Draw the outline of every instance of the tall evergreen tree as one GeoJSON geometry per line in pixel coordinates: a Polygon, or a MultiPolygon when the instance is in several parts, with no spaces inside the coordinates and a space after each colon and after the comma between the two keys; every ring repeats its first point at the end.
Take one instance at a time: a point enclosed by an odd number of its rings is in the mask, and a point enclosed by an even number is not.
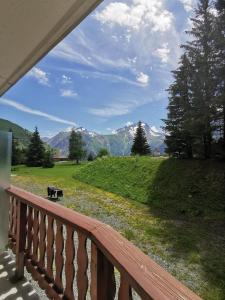
{"type": "Polygon", "coordinates": [[[217,53],[217,62],[216,66],[217,70],[217,108],[216,110],[217,114],[216,123],[218,131],[218,134],[222,143],[223,155],[225,155],[225,0],[217,0],[216,7],[218,12],[218,16],[216,19],[216,23],[215,42],[217,53]]]}
{"type": "Polygon", "coordinates": [[[181,58],[179,68],[175,71],[172,72],[175,80],[168,90],[170,97],[169,96],[168,114],[167,119],[164,121],[166,125],[164,128],[166,132],[166,137],[167,153],[180,157],[185,157],[192,158],[193,154],[193,139],[191,134],[192,124],[192,113],[191,100],[190,87],[192,83],[192,74],[193,70],[189,60],[185,53],[181,58]]]}
{"type": "Polygon", "coordinates": [[[71,132],[70,138],[69,141],[69,159],[74,160],[76,160],[77,165],[78,164],[80,160],[84,157],[86,152],[84,148],[84,143],[82,140],[82,136],[80,132],[75,132],[74,128],[71,132]]]}
{"type": "Polygon", "coordinates": [[[28,145],[27,156],[26,165],[28,166],[37,167],[42,166],[43,161],[45,153],[44,145],[40,137],[37,127],[36,127],[34,132],[31,138],[29,146],[28,145]]]}
{"type": "Polygon", "coordinates": [[[151,154],[151,150],[149,144],[148,144],[144,128],[143,129],[142,124],[139,120],[136,132],[134,138],[133,144],[131,150],[131,154],[134,155],[147,155],[151,154]]]}
{"type": "Polygon", "coordinates": [[[195,13],[195,18],[192,19],[193,27],[188,33],[192,38],[190,42],[183,46],[187,52],[189,58],[193,67],[193,84],[191,85],[193,113],[193,133],[195,140],[196,149],[200,149],[200,156],[202,151],[202,153],[205,158],[209,158],[211,155],[211,148],[213,133],[212,122],[214,121],[215,95],[216,91],[215,72],[216,50],[213,42],[215,33],[214,28],[215,18],[212,12],[211,0],[199,0],[199,3],[195,13]]]}
{"type": "Polygon", "coordinates": [[[169,91],[170,96],[168,110],[168,118],[165,122],[165,128],[168,134],[166,140],[168,151],[171,154],[189,157],[195,156],[207,158],[211,157],[212,152],[211,148],[216,126],[217,113],[216,104],[217,84],[216,71],[217,51],[215,45],[215,17],[212,13],[211,0],[199,0],[198,6],[195,12],[195,18],[192,19],[193,25],[192,29],[187,32],[191,37],[190,41],[181,47],[185,48],[185,53],[181,58],[180,67],[174,72],[174,83],[170,86],[169,91]]]}

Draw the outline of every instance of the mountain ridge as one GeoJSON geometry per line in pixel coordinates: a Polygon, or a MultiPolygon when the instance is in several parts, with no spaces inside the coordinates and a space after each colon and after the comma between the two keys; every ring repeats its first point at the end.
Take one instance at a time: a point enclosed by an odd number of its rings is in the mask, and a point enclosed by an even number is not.
{"type": "MultiPolygon", "coordinates": [[[[137,127],[137,123],[132,123],[116,130],[110,134],[100,134],[93,131],[89,131],[83,127],[74,128],[74,130],[81,133],[86,146],[87,152],[92,152],[93,154],[97,154],[100,148],[107,148],[111,155],[119,156],[123,156],[130,155],[130,150],[132,145],[135,132],[137,127]]],[[[158,130],[157,130],[155,126],[150,127],[147,123],[141,122],[146,134],[147,139],[154,153],[163,154],[165,149],[164,140],[164,134],[158,130]]],[[[61,131],[51,138],[45,141],[53,148],[60,150],[60,155],[64,156],[68,155],[69,140],[70,132],[72,131],[61,131]]]]}
{"type": "Polygon", "coordinates": [[[0,130],[5,131],[10,131],[10,129],[13,133],[14,138],[16,138],[19,142],[22,147],[27,147],[30,141],[30,138],[32,134],[30,131],[15,123],[11,121],[1,118],[0,119],[0,130]]]}
{"type": "MultiPolygon", "coordinates": [[[[132,145],[135,132],[137,127],[137,123],[133,123],[115,130],[109,134],[102,134],[92,131],[87,130],[86,128],[82,127],[75,128],[75,131],[81,132],[84,141],[87,149],[87,153],[92,153],[95,155],[97,154],[100,148],[107,148],[111,155],[118,156],[125,156],[130,155],[130,150],[132,145]]],[[[142,125],[146,133],[147,140],[151,147],[153,151],[156,155],[163,154],[165,149],[164,138],[164,134],[155,128],[155,126],[150,126],[146,123],[142,122],[142,125]]],[[[26,147],[28,146],[32,133],[26,129],[19,125],[6,119],[0,118],[0,130],[8,131],[11,129],[13,132],[15,138],[17,138],[22,147],[26,147]]],[[[50,138],[42,137],[43,141],[54,149],[58,149],[61,156],[68,156],[69,138],[71,130],[59,131],[55,136],[50,138]]]]}

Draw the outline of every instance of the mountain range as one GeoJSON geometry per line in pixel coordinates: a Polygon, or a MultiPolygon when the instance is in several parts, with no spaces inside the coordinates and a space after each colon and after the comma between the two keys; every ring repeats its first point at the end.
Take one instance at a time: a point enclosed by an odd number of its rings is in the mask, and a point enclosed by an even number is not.
{"type": "MultiPolygon", "coordinates": [[[[113,134],[100,134],[86,129],[82,127],[76,128],[75,131],[81,132],[83,140],[86,146],[87,152],[89,153],[91,152],[96,155],[100,148],[107,148],[111,155],[119,156],[123,156],[130,155],[130,152],[133,141],[134,135],[136,131],[137,127],[137,122],[132,124],[118,129],[113,132],[113,134]]],[[[158,130],[154,126],[150,127],[147,123],[141,123],[146,133],[147,140],[151,147],[152,151],[156,154],[163,154],[165,149],[164,138],[164,134],[158,130]]],[[[30,139],[32,133],[29,131],[14,123],[4,119],[0,119],[0,130],[7,131],[12,130],[15,137],[23,147],[27,147],[29,143],[30,139]]],[[[54,136],[50,138],[43,137],[42,140],[47,144],[54,148],[59,150],[60,156],[67,156],[68,154],[69,138],[71,130],[69,130],[60,132],[54,136]]]]}
{"type": "MultiPolygon", "coordinates": [[[[111,155],[120,156],[125,156],[130,155],[131,145],[132,147],[133,140],[137,127],[137,123],[132,124],[116,130],[111,134],[100,134],[95,132],[89,131],[82,127],[76,128],[74,131],[81,132],[83,140],[85,144],[88,153],[92,152],[93,154],[97,154],[100,148],[107,148],[111,155]]],[[[150,127],[147,123],[141,123],[146,133],[147,140],[151,147],[152,151],[156,154],[163,154],[165,149],[164,138],[164,134],[158,130],[154,126],[150,127]]],[[[70,131],[64,131],[60,132],[51,138],[44,138],[44,141],[48,144],[53,148],[59,149],[61,156],[67,156],[68,154],[69,141],[70,131]]]]}

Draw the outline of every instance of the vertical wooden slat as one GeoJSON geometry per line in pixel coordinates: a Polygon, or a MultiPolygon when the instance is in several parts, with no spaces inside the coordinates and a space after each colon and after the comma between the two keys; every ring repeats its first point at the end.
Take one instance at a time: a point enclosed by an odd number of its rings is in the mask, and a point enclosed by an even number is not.
{"type": "Polygon", "coordinates": [[[66,280],[66,286],[64,294],[66,298],[67,299],[74,300],[73,284],[75,273],[74,260],[75,254],[74,235],[74,230],[72,227],[68,226],[67,227],[67,234],[65,250],[66,252],[65,274],[66,280]]]}
{"type": "Polygon", "coordinates": [[[17,226],[17,200],[18,199],[14,198],[13,205],[13,228],[12,233],[13,231],[13,236],[14,240],[16,238],[17,226]]]}
{"type": "Polygon", "coordinates": [[[27,219],[26,216],[27,206],[21,202],[19,201],[18,200],[17,218],[17,222],[16,247],[16,271],[15,276],[18,280],[24,277],[24,257],[25,253],[26,235],[26,223],[27,219]]]}
{"type": "Polygon", "coordinates": [[[90,288],[91,300],[98,300],[98,265],[98,250],[95,244],[92,241],[91,246],[91,279],[90,288]]]}
{"type": "Polygon", "coordinates": [[[53,281],[53,270],[54,252],[54,246],[53,248],[54,242],[54,219],[50,216],[48,216],[48,221],[47,238],[47,275],[49,278],[49,279],[53,281]]]}
{"type": "Polygon", "coordinates": [[[31,257],[33,253],[32,249],[33,241],[33,209],[32,207],[28,207],[28,211],[27,224],[27,253],[28,257],[32,258],[31,257]]]}
{"type": "Polygon", "coordinates": [[[83,233],[79,232],[78,233],[78,241],[77,260],[78,267],[77,274],[77,280],[78,296],[78,300],[85,300],[86,298],[88,286],[88,279],[87,275],[88,261],[87,249],[86,248],[87,238],[83,233]]]}
{"type": "Polygon", "coordinates": [[[55,286],[59,294],[63,292],[63,288],[62,275],[64,262],[63,253],[64,240],[63,237],[63,225],[60,221],[56,221],[56,226],[57,224],[56,231],[56,252],[55,261],[56,269],[55,286]]]}
{"type": "Polygon", "coordinates": [[[39,211],[35,209],[34,210],[33,228],[33,255],[32,260],[36,263],[38,259],[38,254],[39,238],[39,211]]]}
{"type": "Polygon", "coordinates": [[[11,195],[10,199],[10,203],[9,214],[9,234],[10,238],[12,236],[13,220],[13,198],[11,195]]]}
{"type": "Polygon", "coordinates": [[[111,264],[103,254],[96,246],[93,242],[92,244],[91,251],[92,249],[91,258],[91,300],[111,300],[115,299],[116,289],[116,285],[113,265],[111,264]]]}
{"type": "Polygon", "coordinates": [[[122,276],[121,274],[120,285],[118,297],[118,300],[130,300],[134,299],[132,297],[132,292],[131,287],[123,274],[122,276]]]}
{"type": "Polygon", "coordinates": [[[42,212],[41,211],[40,218],[40,235],[39,252],[40,252],[39,265],[40,268],[43,272],[43,270],[45,266],[45,262],[46,244],[46,222],[45,224],[46,215],[42,212]]]}

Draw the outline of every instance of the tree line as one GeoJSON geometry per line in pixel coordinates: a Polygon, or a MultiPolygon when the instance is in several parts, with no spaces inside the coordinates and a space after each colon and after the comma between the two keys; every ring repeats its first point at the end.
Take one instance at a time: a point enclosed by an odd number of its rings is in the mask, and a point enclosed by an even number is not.
{"type": "Polygon", "coordinates": [[[166,133],[166,137],[167,153],[172,156],[184,158],[201,158],[208,159],[214,157],[225,158],[225,0],[209,1],[211,0],[199,0],[192,23],[192,29],[186,32],[190,37],[189,41],[181,46],[184,51],[180,59],[178,68],[172,72],[174,79],[168,90],[169,94],[169,102],[167,119],[164,120],[165,124],[164,129],[166,133]]]}
{"type": "MultiPolygon", "coordinates": [[[[12,134],[12,165],[25,164],[30,167],[41,167],[49,168],[54,167],[54,150],[48,146],[44,144],[40,137],[37,127],[36,127],[31,137],[30,142],[27,148],[21,147],[17,139],[12,134]]],[[[83,141],[81,133],[76,131],[73,129],[71,132],[69,139],[69,151],[68,158],[74,161],[78,164],[81,160],[86,159],[89,161],[93,161],[94,159],[99,158],[110,155],[109,151],[105,148],[99,148],[97,155],[91,152],[87,153],[84,141],[83,141]]],[[[150,146],[147,141],[146,134],[141,122],[139,122],[136,131],[134,138],[133,143],[131,150],[131,155],[151,155],[151,150],[150,146]]]]}

